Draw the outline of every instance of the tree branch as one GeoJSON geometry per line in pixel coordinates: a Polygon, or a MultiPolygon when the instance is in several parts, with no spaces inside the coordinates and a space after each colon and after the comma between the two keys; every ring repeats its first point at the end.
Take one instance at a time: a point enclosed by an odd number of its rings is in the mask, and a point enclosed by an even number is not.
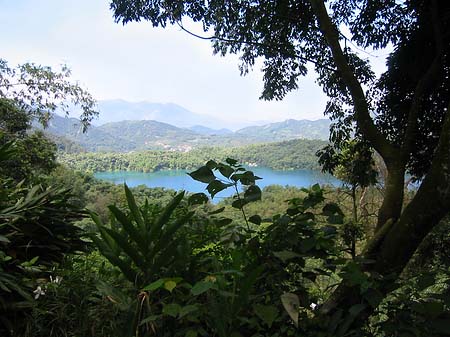
{"type": "Polygon", "coordinates": [[[332,53],[334,61],[345,83],[351,94],[354,106],[357,125],[365,137],[383,158],[387,164],[398,159],[398,151],[377,129],[369,112],[369,106],[363,90],[360,83],[348,63],[339,43],[339,33],[329,16],[322,0],[309,0],[317,19],[320,29],[327,41],[332,53]]]}
{"type": "Polygon", "coordinates": [[[195,33],[185,28],[180,21],[176,21],[177,25],[179,26],[181,30],[189,34],[190,35],[203,40],[207,40],[212,41],[216,40],[228,43],[237,44],[243,44],[256,46],[268,48],[271,48],[276,51],[283,54],[284,56],[292,58],[297,58],[303,61],[311,63],[321,68],[331,71],[335,72],[338,70],[324,65],[312,59],[305,57],[299,55],[295,53],[287,53],[280,48],[275,45],[262,43],[261,42],[242,40],[237,40],[229,39],[217,36],[203,36],[195,33]]]}

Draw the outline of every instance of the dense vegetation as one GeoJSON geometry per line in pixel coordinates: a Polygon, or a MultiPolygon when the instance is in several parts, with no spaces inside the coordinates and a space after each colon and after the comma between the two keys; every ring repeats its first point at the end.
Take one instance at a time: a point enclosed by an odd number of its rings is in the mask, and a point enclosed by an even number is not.
{"type": "Polygon", "coordinates": [[[297,87],[296,78],[306,72],[305,61],[313,61],[324,89],[331,99],[327,109],[335,121],[330,144],[319,153],[323,169],[340,176],[347,185],[336,190],[316,185],[301,190],[272,186],[260,191],[257,176],[233,159],[211,160],[189,173],[192,178],[205,184],[210,197],[225,189],[233,189],[237,194],[218,205],[212,205],[204,193],[193,194],[141,187],[131,189],[96,181],[93,177],[56,164],[56,146],[41,134],[28,133],[33,116],[47,123],[47,111],[57,107],[49,96],[83,103],[86,123],[94,112],[90,95],[66,81],[67,72],[58,75],[47,68],[26,65],[13,71],[0,61],[0,335],[5,336],[185,336],[189,337],[372,336],[450,336],[450,187],[449,34],[450,3],[442,1],[327,1],[316,0],[304,1],[164,1],[144,2],[112,0],[116,19],[126,22],[145,19],[164,26],[168,22],[182,25],[181,18],[186,15],[215,31],[214,47],[217,52],[242,52],[243,72],[254,64],[256,56],[265,56],[264,98],[280,98],[297,87]],[[386,73],[376,81],[366,62],[346,47],[342,50],[338,28],[347,26],[358,46],[378,48],[394,44],[386,73]],[[404,185],[406,171],[421,181],[417,191],[409,191],[404,185]],[[385,165],[383,172],[375,167],[374,150],[379,153],[385,165]],[[372,120],[371,108],[378,112],[372,120]]]}
{"type": "Polygon", "coordinates": [[[201,148],[187,152],[165,151],[153,151],[122,153],[68,153],[60,152],[58,158],[60,162],[74,169],[86,172],[115,171],[131,171],[150,172],[168,169],[193,169],[200,166],[209,159],[222,161],[229,157],[235,158],[243,163],[284,170],[293,169],[319,169],[316,152],[327,144],[317,140],[292,140],[286,142],[252,145],[236,148],[201,148]]]}
{"type": "MultiPolygon", "coordinates": [[[[363,257],[374,262],[363,266],[364,271],[381,279],[378,289],[381,299],[389,295],[421,244],[450,211],[450,36],[449,1],[428,1],[424,0],[394,1],[291,0],[283,1],[179,1],[175,3],[163,1],[142,3],[126,0],[113,0],[111,5],[116,19],[124,24],[135,21],[145,20],[156,26],[175,24],[184,29],[183,19],[188,18],[201,23],[205,34],[211,39],[214,52],[223,55],[228,53],[239,54],[241,72],[245,74],[257,64],[256,59],[263,58],[264,87],[261,97],[268,100],[284,98],[287,93],[298,88],[298,80],[308,72],[308,63],[314,64],[317,80],[329,98],[325,113],[332,119],[331,136],[332,145],[321,154],[324,163],[335,158],[335,153],[341,153],[352,137],[379,153],[386,167],[386,190],[379,210],[375,237],[367,242],[363,257]],[[373,71],[365,52],[361,58],[361,50],[384,49],[391,45],[386,71],[378,78],[373,71]],[[404,188],[406,172],[423,181],[415,197],[406,206],[404,188]]],[[[349,326],[356,328],[374,313],[373,306],[355,284],[342,282],[319,311],[324,320],[328,317],[340,317],[343,311],[354,317],[337,323],[333,331],[347,330],[349,326]]]]}
{"type": "MultiPolygon", "coordinates": [[[[151,120],[132,121],[128,120],[106,124],[99,126],[91,126],[85,134],[81,132],[82,125],[80,121],[74,118],[64,118],[55,114],[44,131],[53,137],[57,137],[65,148],[69,140],[86,151],[93,152],[123,152],[148,150],[187,151],[207,146],[214,147],[235,147],[259,143],[278,142],[296,139],[314,139],[327,140],[329,133],[329,120],[324,119],[315,121],[301,120],[288,120],[284,122],[268,124],[263,126],[248,127],[234,132],[225,133],[206,131],[200,127],[196,129],[179,128],[172,125],[151,120]]],[[[67,148],[73,152],[74,146],[67,148]]],[[[36,122],[35,127],[42,129],[36,122]]]]}

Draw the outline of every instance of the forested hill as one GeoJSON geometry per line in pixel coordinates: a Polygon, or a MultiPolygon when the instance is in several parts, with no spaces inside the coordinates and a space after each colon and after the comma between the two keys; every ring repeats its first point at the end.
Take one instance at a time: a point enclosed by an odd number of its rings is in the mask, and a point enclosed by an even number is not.
{"type": "Polygon", "coordinates": [[[275,142],[296,139],[319,139],[324,140],[328,139],[329,121],[324,119],[315,121],[301,120],[292,120],[260,126],[248,127],[234,132],[224,129],[218,130],[197,126],[189,129],[181,128],[165,123],[150,120],[113,122],[98,126],[91,125],[86,134],[81,132],[81,123],[75,118],[65,118],[55,115],[47,127],[46,132],[54,136],[62,137],[78,145],[86,151],[91,152],[122,152],[152,150],[190,151],[204,146],[235,147],[253,144],[275,142]]]}
{"type": "Polygon", "coordinates": [[[150,172],[167,169],[194,169],[202,165],[210,159],[223,161],[228,157],[234,158],[243,164],[262,166],[277,169],[319,169],[315,152],[326,145],[326,141],[314,140],[292,140],[282,142],[247,146],[236,148],[213,147],[209,148],[199,148],[188,152],[166,151],[145,151],[125,153],[76,153],[70,154],[60,152],[59,161],[76,170],[93,172],[106,171],[133,171],[150,172]]]}

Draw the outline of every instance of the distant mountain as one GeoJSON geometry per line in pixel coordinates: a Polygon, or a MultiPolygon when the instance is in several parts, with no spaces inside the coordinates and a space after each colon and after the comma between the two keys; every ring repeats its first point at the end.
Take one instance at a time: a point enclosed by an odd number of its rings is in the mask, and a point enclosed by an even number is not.
{"type": "Polygon", "coordinates": [[[262,141],[266,142],[269,141],[279,141],[295,139],[313,139],[328,140],[329,134],[330,121],[327,119],[321,119],[313,121],[309,120],[299,120],[289,119],[282,122],[268,124],[263,126],[253,126],[244,128],[236,131],[236,134],[244,135],[255,142],[262,141]]]}
{"type": "Polygon", "coordinates": [[[125,120],[153,120],[184,128],[200,125],[212,126],[217,125],[222,125],[223,121],[210,116],[195,113],[183,107],[173,103],[165,103],[137,102],[130,102],[123,100],[103,100],[98,102],[99,113],[99,118],[93,123],[97,125],[102,125],[107,123],[124,121],[125,120]]]}
{"type": "Polygon", "coordinates": [[[193,131],[199,134],[208,135],[224,135],[231,134],[234,132],[230,130],[225,128],[219,129],[214,129],[210,128],[200,125],[196,125],[194,126],[189,127],[189,130],[193,131]]]}
{"type": "MultiPolygon", "coordinates": [[[[199,125],[189,128],[181,128],[165,123],[149,120],[134,121],[130,120],[109,123],[99,126],[91,125],[86,133],[83,133],[80,121],[74,118],[67,118],[54,115],[45,131],[55,136],[54,138],[62,149],[69,148],[76,150],[78,145],[87,151],[100,152],[124,152],[155,149],[175,151],[189,151],[195,148],[206,146],[237,147],[249,144],[277,142],[295,139],[315,139],[326,140],[328,136],[329,120],[312,121],[302,120],[288,120],[284,122],[244,128],[234,132],[226,129],[216,130],[199,125]]],[[[34,126],[40,128],[38,124],[34,126]]]]}

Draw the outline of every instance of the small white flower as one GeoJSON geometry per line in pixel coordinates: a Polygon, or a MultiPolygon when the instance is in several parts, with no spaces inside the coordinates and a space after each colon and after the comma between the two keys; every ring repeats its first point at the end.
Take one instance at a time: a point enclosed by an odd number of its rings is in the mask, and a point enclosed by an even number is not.
{"type": "Polygon", "coordinates": [[[37,299],[41,296],[44,296],[45,295],[45,291],[40,287],[42,286],[37,286],[37,288],[32,292],[35,294],[34,298],[37,299]]]}
{"type": "Polygon", "coordinates": [[[62,277],[56,276],[54,280],[53,278],[50,274],[50,279],[51,283],[58,284],[60,284],[62,280],[62,277]]]}
{"type": "Polygon", "coordinates": [[[310,306],[311,309],[314,310],[315,310],[315,309],[317,306],[317,304],[315,303],[311,303],[310,306]]]}

